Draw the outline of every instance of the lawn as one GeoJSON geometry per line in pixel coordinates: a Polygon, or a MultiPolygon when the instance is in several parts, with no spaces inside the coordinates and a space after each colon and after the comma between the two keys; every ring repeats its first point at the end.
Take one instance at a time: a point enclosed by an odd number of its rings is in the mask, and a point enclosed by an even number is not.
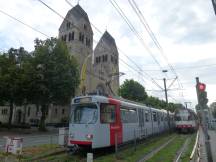
{"type": "Polygon", "coordinates": [[[175,134],[170,134],[172,135],[166,134],[161,136],[151,138],[146,140],[149,140],[147,144],[141,144],[137,146],[136,150],[135,152],[133,147],[132,147],[119,152],[117,157],[116,158],[115,154],[112,154],[98,158],[93,161],[98,162],[135,162],[141,158],[146,154],[148,153],[153,149],[161,145],[167,141],[171,138],[175,136],[175,134]]]}
{"type": "Polygon", "coordinates": [[[178,135],[180,136],[176,136],[178,137],[170,143],[164,148],[157,153],[150,159],[145,162],[173,162],[174,159],[176,155],[176,152],[181,148],[185,141],[188,136],[189,135],[178,135]]]}

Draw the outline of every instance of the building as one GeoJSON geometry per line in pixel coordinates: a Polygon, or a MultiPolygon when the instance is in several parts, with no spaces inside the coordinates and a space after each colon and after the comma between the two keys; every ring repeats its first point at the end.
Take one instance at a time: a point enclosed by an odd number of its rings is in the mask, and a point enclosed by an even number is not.
{"type": "Polygon", "coordinates": [[[81,87],[79,87],[76,94],[80,96],[83,92],[85,93],[89,93],[97,91],[111,95],[116,95],[119,87],[119,73],[118,52],[114,38],[106,31],[101,38],[95,49],[93,54],[93,33],[89,19],[87,13],[83,10],[79,4],[69,10],[66,16],[59,29],[59,38],[66,42],[66,44],[70,52],[70,54],[76,58],[78,62],[80,67],[81,81],[81,87]]]}
{"type": "MultiPolygon", "coordinates": [[[[118,59],[119,57],[117,47],[114,39],[106,30],[103,35],[93,51],[93,33],[89,19],[87,13],[83,10],[79,4],[69,10],[59,29],[59,38],[65,41],[70,53],[70,55],[75,57],[78,62],[81,75],[81,85],[77,89],[76,94],[80,95],[84,93],[98,92],[104,93],[110,95],[116,95],[119,87],[119,63],[118,59]]],[[[13,115],[12,122],[17,124],[25,122],[34,124],[38,122],[41,116],[40,108],[34,105],[20,106],[14,105],[14,111],[13,115]]],[[[68,120],[69,116],[69,106],[64,106],[50,105],[47,114],[46,123],[59,123],[63,121],[68,120]]],[[[4,123],[8,122],[9,114],[9,106],[0,106],[0,122],[4,123]]]]}

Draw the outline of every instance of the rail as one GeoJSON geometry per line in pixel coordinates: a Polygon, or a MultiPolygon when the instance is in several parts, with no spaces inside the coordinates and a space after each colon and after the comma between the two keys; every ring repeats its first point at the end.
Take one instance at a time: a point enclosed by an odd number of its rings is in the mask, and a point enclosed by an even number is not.
{"type": "Polygon", "coordinates": [[[192,152],[190,156],[190,162],[199,162],[200,160],[200,153],[199,138],[199,129],[197,132],[196,139],[192,152]]]}

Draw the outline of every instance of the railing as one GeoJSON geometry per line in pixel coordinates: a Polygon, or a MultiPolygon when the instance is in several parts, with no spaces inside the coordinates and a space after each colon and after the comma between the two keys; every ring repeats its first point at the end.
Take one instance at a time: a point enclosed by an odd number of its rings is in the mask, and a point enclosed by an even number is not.
{"type": "Polygon", "coordinates": [[[199,162],[200,160],[200,152],[199,137],[199,129],[197,132],[196,139],[192,152],[190,156],[190,162],[199,162]]]}

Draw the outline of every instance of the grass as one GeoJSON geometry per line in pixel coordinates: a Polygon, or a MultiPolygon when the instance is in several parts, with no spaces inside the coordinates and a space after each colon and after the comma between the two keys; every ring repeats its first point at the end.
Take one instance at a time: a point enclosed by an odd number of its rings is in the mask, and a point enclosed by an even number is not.
{"type": "Polygon", "coordinates": [[[176,155],[176,152],[181,148],[185,141],[188,136],[186,135],[179,135],[181,136],[177,136],[175,140],[174,140],[170,143],[164,148],[157,153],[150,159],[145,162],[173,162],[174,159],[176,155]]]}
{"type": "Polygon", "coordinates": [[[186,162],[190,161],[190,156],[194,146],[196,139],[196,134],[195,132],[192,136],[190,141],[189,142],[188,147],[186,151],[182,156],[181,158],[182,162],[186,162]]]}
{"type": "Polygon", "coordinates": [[[145,154],[146,154],[156,147],[160,146],[161,145],[166,141],[172,137],[174,136],[174,134],[170,135],[166,134],[159,137],[155,137],[147,140],[151,140],[147,143],[149,144],[142,144],[138,145],[136,150],[135,152],[133,147],[119,152],[117,157],[116,158],[115,154],[112,154],[98,158],[93,161],[98,162],[134,162],[140,159],[145,154]]]}

